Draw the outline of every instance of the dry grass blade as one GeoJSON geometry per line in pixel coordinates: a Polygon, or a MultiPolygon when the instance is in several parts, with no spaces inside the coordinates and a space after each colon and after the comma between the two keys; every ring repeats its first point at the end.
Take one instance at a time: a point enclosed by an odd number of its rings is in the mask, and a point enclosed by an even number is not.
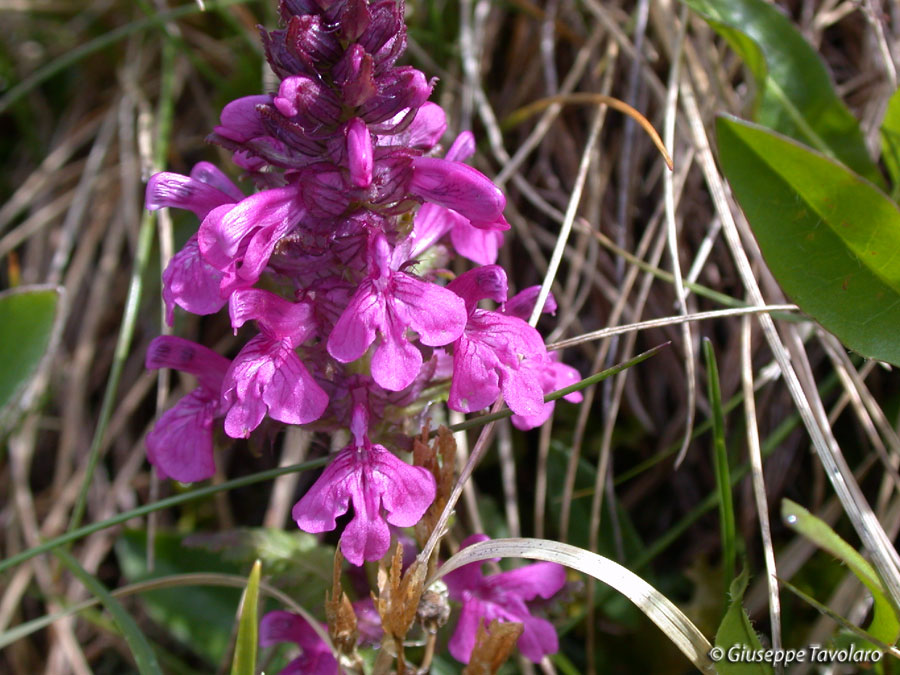
{"type": "Polygon", "coordinates": [[[712,646],[705,637],[683,612],[662,594],[630,570],[607,558],[583,549],[564,543],[541,539],[522,538],[489,540],[470,545],[446,561],[426,583],[426,587],[446,574],[465,565],[497,557],[506,558],[523,558],[557,563],[584,573],[609,585],[624,595],[652,620],[701,672],[716,673],[713,664],[707,655],[712,646]]]}

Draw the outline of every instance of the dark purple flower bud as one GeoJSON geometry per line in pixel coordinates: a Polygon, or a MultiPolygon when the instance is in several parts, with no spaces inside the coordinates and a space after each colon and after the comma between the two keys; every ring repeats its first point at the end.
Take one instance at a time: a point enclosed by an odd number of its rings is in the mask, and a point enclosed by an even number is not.
{"type": "Polygon", "coordinates": [[[354,107],[360,106],[371,99],[377,92],[374,77],[374,63],[371,55],[367,54],[361,46],[354,44],[349,47],[334,69],[333,75],[336,83],[340,86],[345,104],[354,107]]]}
{"type": "Polygon", "coordinates": [[[369,25],[371,18],[367,0],[347,0],[340,18],[340,29],[342,38],[349,42],[355,42],[363,33],[369,25]]]}
{"type": "Polygon", "coordinates": [[[353,118],[345,128],[348,163],[351,179],[357,187],[367,187],[372,183],[373,161],[373,146],[371,134],[363,121],[358,118],[353,118]]]}
{"type": "Polygon", "coordinates": [[[324,28],[320,17],[315,15],[293,16],[287,28],[286,44],[296,55],[310,63],[334,63],[341,55],[341,48],[339,43],[332,32],[324,28]]]}
{"type": "Polygon", "coordinates": [[[341,105],[330,89],[321,83],[306,76],[299,75],[284,79],[280,86],[278,95],[274,98],[273,103],[276,109],[284,116],[298,122],[304,129],[315,130],[320,127],[333,127],[339,119],[341,114],[341,105]]]}
{"type": "Polygon", "coordinates": [[[339,168],[330,163],[322,162],[306,168],[298,174],[299,178],[297,182],[305,203],[309,205],[311,214],[322,217],[337,216],[343,214],[348,208],[350,201],[350,196],[342,174],[339,168]]]}
{"type": "Polygon", "coordinates": [[[358,42],[368,53],[373,55],[379,73],[392,66],[396,60],[404,50],[406,45],[406,31],[403,16],[403,4],[388,0],[370,6],[371,20],[365,32],[360,37],[358,42]]]}
{"type": "Polygon", "coordinates": [[[280,148],[261,137],[246,145],[253,151],[276,165],[285,167],[302,166],[309,163],[313,157],[317,157],[323,153],[325,145],[322,137],[310,133],[300,124],[287,119],[272,106],[261,106],[259,112],[266,129],[282,147],[280,148]],[[292,150],[304,156],[306,160],[299,162],[291,162],[289,158],[292,150]]]}
{"type": "Polygon", "coordinates": [[[375,187],[375,193],[371,198],[371,203],[379,205],[387,205],[396,203],[405,198],[408,194],[410,182],[412,178],[412,159],[406,151],[399,148],[394,149],[376,148],[373,183],[375,187]]]}
{"type": "Polygon", "coordinates": [[[422,72],[410,67],[400,67],[377,79],[378,94],[363,105],[359,115],[369,124],[376,124],[395,116],[400,111],[407,108],[414,109],[425,103],[431,94],[433,84],[428,82],[422,72]]]}

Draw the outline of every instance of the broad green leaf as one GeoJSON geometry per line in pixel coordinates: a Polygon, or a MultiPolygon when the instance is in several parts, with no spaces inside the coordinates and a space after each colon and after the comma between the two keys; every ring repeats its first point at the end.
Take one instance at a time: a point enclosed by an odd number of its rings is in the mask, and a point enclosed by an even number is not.
{"type": "Polygon", "coordinates": [[[138,627],[134,620],[117,599],[113,597],[100,581],[84,569],[73,556],[64,549],[58,549],[53,552],[73,575],[81,581],[89,591],[99,598],[102,604],[112,616],[118,628],[122,633],[135,661],[138,671],[142,675],[162,675],[162,671],[154,653],[145,636],[138,627]]]}
{"type": "Polygon", "coordinates": [[[44,287],[21,287],[0,293],[0,411],[5,412],[20,394],[36,371],[41,361],[51,344],[60,296],[60,288],[44,287]]]}
{"type": "Polygon", "coordinates": [[[900,209],[872,184],[837,163],[793,141],[761,127],[730,117],[720,117],[717,122],[718,143],[721,165],[752,228],[769,267],[788,296],[847,346],[865,356],[900,365],[900,341],[897,328],[900,324],[900,209]]]}
{"type": "Polygon", "coordinates": [[[748,663],[734,662],[727,656],[730,649],[740,646],[752,650],[762,650],[762,645],[743,607],[743,598],[749,578],[746,568],[733,581],[730,591],[731,602],[719,627],[715,637],[716,648],[720,650],[716,667],[720,675],[731,675],[768,674],[774,672],[768,663],[748,663]]]}
{"type": "Polygon", "coordinates": [[[791,23],[775,6],[763,0],[682,0],[690,7],[699,13],[728,43],[745,62],[755,78],[759,92],[754,114],[755,120],[761,124],[798,140],[842,162],[861,175],[880,185],[884,181],[869,154],[857,121],[834,91],[829,75],[820,57],[791,23]]]}
{"type": "Polygon", "coordinates": [[[782,519],[788,526],[843,562],[872,594],[874,602],[873,617],[867,632],[879,640],[887,644],[894,644],[900,634],[900,622],[874,569],[854,548],[835,533],[829,525],[798,504],[788,499],[782,499],[782,519]]]}
{"type": "Polygon", "coordinates": [[[254,564],[248,579],[248,583],[241,601],[240,614],[234,656],[232,663],[231,675],[254,675],[256,666],[258,642],[258,610],[259,588],[261,572],[261,563],[258,559],[254,564]]]}
{"type": "Polygon", "coordinates": [[[890,98],[881,127],[882,151],[882,158],[892,179],[892,196],[896,201],[900,195],[900,88],[890,98]]]}
{"type": "MultiPolygon", "coordinates": [[[[235,608],[240,600],[240,591],[236,589],[204,586],[189,586],[152,591],[142,594],[142,601],[151,618],[165,628],[180,641],[214,664],[220,663],[227,654],[232,631],[235,608]]],[[[185,547],[177,534],[159,533],[155,540],[155,567],[151,574],[146,567],[146,532],[130,530],[117,539],[115,550],[124,575],[129,583],[184,573],[207,572],[245,573],[246,569],[224,560],[217,554],[185,547]]]]}
{"type": "Polygon", "coordinates": [[[722,557],[724,588],[726,592],[731,587],[734,576],[736,553],[736,529],[728,457],[725,440],[724,418],[718,369],[714,351],[711,341],[705,337],[703,344],[707,373],[708,398],[712,409],[713,443],[713,453],[719,509],[720,526],[722,541],[722,557]]]}

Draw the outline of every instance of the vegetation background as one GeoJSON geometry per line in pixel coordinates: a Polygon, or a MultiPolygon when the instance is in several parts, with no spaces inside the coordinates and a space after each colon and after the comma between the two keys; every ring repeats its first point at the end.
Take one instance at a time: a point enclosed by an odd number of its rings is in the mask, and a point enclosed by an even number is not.
{"type": "MultiPolygon", "coordinates": [[[[785,496],[817,514],[857,549],[861,544],[800,419],[822,397],[832,433],[891,541],[900,526],[897,373],[851,353],[788,305],[738,208],[716,163],[715,117],[723,112],[751,119],[761,92],[751,70],[699,14],[673,0],[409,0],[409,62],[439,79],[434,98],[447,110],[452,132],[473,128],[480,143],[475,164],[505,187],[512,229],[500,257],[516,290],[543,281],[562,230],[571,227],[553,289],[560,309],[539,324],[549,343],[568,342],[563,358],[587,376],[670,340],[652,359],[586,390],[584,404],[559,404],[551,423],[527,435],[499,422],[493,448],[477,471],[458,509],[458,533],[545,537],[597,551],[636,572],[682,608],[711,640],[728,603],[727,583],[742,568],[751,574],[743,604],[764,640],[795,647],[850,639],[837,622],[781,587],[779,615],[766,577],[765,553],[773,553],[779,576],[857,625],[866,626],[872,598],[848,569],[783,523],[778,512],[785,496]],[[791,397],[756,318],[760,311],[774,311],[782,348],[799,367],[806,398],[791,397]],[[653,143],[633,119],[598,104],[597,94],[618,98],[642,112],[664,137],[675,166],[670,173],[653,143]],[[716,439],[734,484],[731,534],[717,511],[730,480],[715,463],[716,439]],[[752,285],[735,261],[744,256],[770,308],[747,310],[752,285]],[[708,339],[719,365],[720,401],[706,386],[709,368],[700,339],[708,339]],[[755,437],[766,461],[762,472],[749,461],[755,437]],[[745,406],[745,383],[755,390],[755,414],[745,406]],[[760,537],[760,513],[771,519],[771,536],[760,537]],[[754,497],[754,480],[765,488],[766,508],[754,497]],[[682,316],[721,310],[716,314],[686,324],[682,316]],[[673,261],[687,286],[681,302],[673,261]],[[712,434],[717,411],[725,425],[712,434]]],[[[3,427],[0,460],[0,556],[6,559],[77,526],[94,524],[189,489],[152,479],[142,439],[159,413],[192,386],[175,374],[148,372],[143,367],[146,345],[163,330],[160,269],[197,225],[190,213],[150,215],[142,210],[144,181],[156,169],[186,173],[200,159],[230,166],[226,153],[204,142],[228,100],[270,88],[256,25],[276,26],[274,1],[168,2],[164,0],[0,0],[0,289],[43,283],[64,288],[51,355],[3,427]]],[[[210,584],[246,577],[253,558],[262,556],[264,576],[318,616],[330,574],[330,549],[295,531],[289,508],[316,475],[310,471],[252,483],[254,474],[327,454],[331,439],[294,430],[220,444],[215,484],[246,476],[248,484],[147,513],[78,538],[69,549],[83,570],[112,590],[154,576],[206,573],[206,579],[175,577],[174,588],[120,598],[170,673],[227,672],[240,590],[210,584]]],[[[135,673],[130,649],[107,614],[93,607],[21,636],[13,628],[86,600],[92,593],[57,556],[42,555],[0,572],[0,673],[135,673]]],[[[900,25],[899,5],[871,0],[801,0],[776,4],[826,65],[837,93],[854,114],[873,157],[881,146],[879,128],[897,83],[900,25]]],[[[572,572],[565,601],[548,608],[561,633],[561,650],[544,672],[690,673],[691,665],[658,629],[621,596],[572,572]]],[[[174,332],[229,353],[236,343],[225,316],[195,317],[178,312],[174,332]]],[[[13,353],[26,348],[27,336],[10,322],[1,334],[13,353]]],[[[458,672],[446,653],[436,659],[433,672],[458,672]]],[[[283,653],[263,654],[267,672],[275,672],[283,653]]],[[[513,660],[509,673],[531,667],[513,660]]]]}

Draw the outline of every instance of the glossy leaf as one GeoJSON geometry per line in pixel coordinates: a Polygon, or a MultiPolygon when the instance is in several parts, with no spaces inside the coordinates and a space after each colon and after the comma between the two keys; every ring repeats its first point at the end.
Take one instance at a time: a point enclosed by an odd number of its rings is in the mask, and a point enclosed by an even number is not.
{"type": "Polygon", "coordinates": [[[781,511],[783,520],[787,526],[805,537],[844,563],[847,567],[871,593],[874,600],[873,617],[867,632],[877,639],[887,644],[894,644],[900,634],[900,623],[880,580],[874,568],[849,544],[845,541],[826,523],[798,504],[788,499],[783,499],[781,511]]]}
{"type": "Polygon", "coordinates": [[[900,324],[900,212],[897,205],[874,186],[840,164],[764,128],[730,117],[720,117],[717,123],[719,153],[722,167],[752,228],[770,270],[791,299],[849,347],[867,357],[900,365],[900,342],[897,329],[900,324]]]}
{"type": "Polygon", "coordinates": [[[715,639],[716,648],[722,650],[715,667],[720,675],[729,675],[734,674],[747,675],[752,673],[761,675],[773,672],[772,667],[765,663],[746,663],[734,662],[728,655],[728,650],[740,645],[749,650],[762,650],[762,645],[743,606],[743,599],[748,581],[748,575],[746,567],[733,582],[730,589],[731,602],[717,631],[715,639]]]}
{"type": "Polygon", "coordinates": [[[232,662],[231,675],[254,675],[256,666],[258,643],[258,610],[259,588],[261,572],[261,563],[258,559],[252,567],[241,603],[234,657],[232,662]]]}
{"type": "Polygon", "coordinates": [[[0,293],[0,410],[9,415],[9,410],[37,370],[52,341],[61,291],[54,287],[39,286],[17,288],[0,293]]]}
{"type": "Polygon", "coordinates": [[[117,599],[113,597],[99,580],[84,569],[74,557],[64,549],[57,549],[54,553],[73,575],[81,581],[88,590],[96,596],[111,615],[129,647],[140,675],[163,675],[155,654],[145,636],[138,627],[134,620],[117,599]]]}
{"type": "Polygon", "coordinates": [[[727,42],[744,61],[754,76],[759,93],[754,109],[754,119],[761,124],[798,140],[842,162],[858,173],[878,184],[884,182],[869,154],[857,121],[836,94],[829,75],[820,57],[791,23],[775,6],[762,0],[682,0],[690,7],[699,13],[727,42]]]}
{"type": "Polygon", "coordinates": [[[882,153],[882,158],[892,181],[892,196],[896,201],[900,195],[900,88],[890,98],[881,127],[882,153]]]}

